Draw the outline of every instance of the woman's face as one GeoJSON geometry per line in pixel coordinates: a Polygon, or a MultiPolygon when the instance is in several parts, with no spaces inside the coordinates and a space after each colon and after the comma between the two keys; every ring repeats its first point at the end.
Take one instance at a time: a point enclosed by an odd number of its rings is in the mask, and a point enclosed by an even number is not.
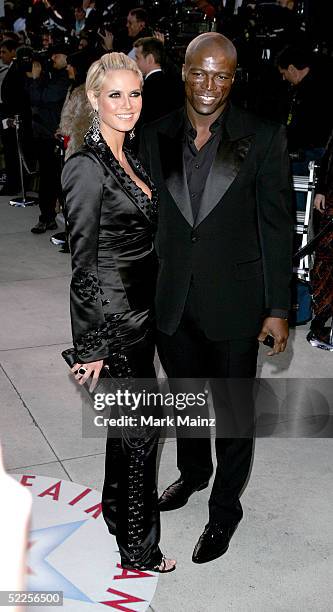
{"type": "Polygon", "coordinates": [[[110,71],[106,73],[100,94],[93,104],[94,109],[97,105],[100,120],[101,128],[112,129],[121,132],[131,131],[138,120],[142,108],[141,85],[141,80],[133,70],[121,70],[110,71]]]}

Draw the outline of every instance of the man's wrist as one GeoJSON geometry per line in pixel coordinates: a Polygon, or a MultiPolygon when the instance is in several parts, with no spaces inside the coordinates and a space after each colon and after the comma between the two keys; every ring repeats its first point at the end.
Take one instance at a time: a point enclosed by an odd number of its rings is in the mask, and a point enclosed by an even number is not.
{"type": "Polygon", "coordinates": [[[282,309],[270,309],[269,311],[268,309],[266,316],[268,317],[279,318],[287,320],[289,316],[289,314],[288,310],[282,309]]]}

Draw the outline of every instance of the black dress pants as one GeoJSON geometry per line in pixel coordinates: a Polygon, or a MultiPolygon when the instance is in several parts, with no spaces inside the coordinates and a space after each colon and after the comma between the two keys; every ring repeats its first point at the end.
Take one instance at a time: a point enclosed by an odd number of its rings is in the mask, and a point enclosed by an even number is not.
{"type": "Polygon", "coordinates": [[[6,173],[6,180],[5,187],[7,192],[12,192],[14,194],[21,190],[21,186],[19,166],[19,160],[17,146],[16,131],[14,127],[10,127],[5,129],[1,129],[1,137],[3,146],[3,150],[6,173]]]}
{"type": "MultiPolygon", "coordinates": [[[[171,336],[158,331],[157,344],[161,363],[169,379],[171,390],[177,393],[182,387],[181,378],[191,379],[192,392],[201,393],[209,380],[214,406],[217,433],[215,443],[217,462],[216,474],[209,502],[209,521],[228,525],[239,521],[243,514],[239,496],[250,472],[253,446],[253,403],[252,390],[256,369],[258,342],[256,338],[222,341],[211,340],[203,332],[196,300],[195,287],[191,285],[181,322],[177,331],[171,336]],[[234,431],[232,421],[240,418],[242,422],[237,430],[243,432],[235,437],[230,437],[230,431],[234,431]],[[236,410],[230,415],[230,403],[236,403],[236,410]],[[243,378],[238,385],[233,380],[243,378]]],[[[177,437],[177,466],[184,480],[194,485],[207,482],[212,474],[213,469],[210,438],[177,437]]]]}
{"type": "Polygon", "coordinates": [[[55,152],[56,142],[55,138],[46,139],[38,138],[35,143],[39,169],[39,201],[40,213],[39,221],[46,223],[51,223],[55,220],[56,214],[55,210],[57,199],[61,197],[61,172],[59,159],[55,152]]]}
{"type": "MultiPolygon", "coordinates": [[[[156,480],[156,464],[159,430],[147,428],[143,441],[137,438],[135,429],[130,431],[118,431],[118,437],[114,437],[114,427],[108,433],[105,462],[105,477],[102,496],[102,509],[104,518],[110,533],[116,536],[121,558],[122,567],[150,569],[161,562],[162,554],[159,548],[160,530],[160,521],[156,480]]],[[[126,322],[119,326],[118,338],[123,334],[121,354],[126,356],[127,362],[135,381],[135,391],[140,389],[140,379],[144,379],[143,388],[146,388],[146,383],[154,384],[156,377],[153,363],[155,348],[155,339],[152,333],[140,334],[135,341],[126,341],[126,322]]],[[[120,375],[114,367],[114,360],[111,359],[109,365],[111,372],[116,378],[120,375]]],[[[130,380],[126,389],[132,390],[130,380]]],[[[139,415],[142,411],[139,407],[135,414],[139,415]]]]}

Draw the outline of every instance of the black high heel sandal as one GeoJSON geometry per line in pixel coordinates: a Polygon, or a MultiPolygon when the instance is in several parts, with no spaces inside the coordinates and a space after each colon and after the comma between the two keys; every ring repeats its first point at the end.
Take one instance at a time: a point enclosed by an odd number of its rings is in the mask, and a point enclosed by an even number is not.
{"type": "Polygon", "coordinates": [[[169,568],[166,567],[167,558],[163,555],[161,562],[159,565],[155,565],[153,569],[151,571],[157,572],[160,573],[169,573],[175,570],[176,568],[176,561],[174,565],[169,568]]]}
{"type": "Polygon", "coordinates": [[[175,563],[172,567],[168,568],[167,567],[166,563],[168,559],[163,554],[161,561],[151,566],[145,566],[143,567],[136,564],[131,565],[127,563],[121,564],[122,569],[136,570],[135,569],[143,571],[149,571],[159,573],[169,573],[175,570],[176,568],[176,561],[175,563]]]}

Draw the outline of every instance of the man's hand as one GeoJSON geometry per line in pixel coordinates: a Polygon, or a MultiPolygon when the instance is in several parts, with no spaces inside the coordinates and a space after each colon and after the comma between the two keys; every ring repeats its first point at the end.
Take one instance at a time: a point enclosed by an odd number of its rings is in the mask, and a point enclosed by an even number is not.
{"type": "Polygon", "coordinates": [[[61,140],[63,136],[62,132],[61,132],[60,128],[57,128],[57,129],[54,134],[54,137],[59,140],[61,140]]]}
{"type": "Polygon", "coordinates": [[[261,343],[265,339],[268,334],[274,338],[274,346],[272,350],[267,353],[268,356],[272,356],[279,353],[284,351],[286,347],[289,334],[288,320],[275,317],[267,317],[264,321],[258,339],[261,343]]]}
{"type": "Polygon", "coordinates": [[[40,78],[42,70],[42,66],[41,65],[38,61],[34,61],[32,64],[32,72],[31,70],[32,77],[33,79],[37,79],[40,78]]]}
{"type": "Polygon", "coordinates": [[[101,30],[98,30],[98,34],[101,38],[103,42],[102,43],[103,48],[108,52],[112,52],[113,50],[114,36],[112,32],[105,30],[105,35],[102,34],[101,30]]]}
{"type": "Polygon", "coordinates": [[[156,29],[153,33],[154,38],[158,39],[163,44],[165,44],[165,34],[157,30],[156,29]]]}
{"type": "Polygon", "coordinates": [[[321,213],[323,213],[325,210],[325,195],[317,193],[314,200],[314,208],[320,212],[321,213]]]}

